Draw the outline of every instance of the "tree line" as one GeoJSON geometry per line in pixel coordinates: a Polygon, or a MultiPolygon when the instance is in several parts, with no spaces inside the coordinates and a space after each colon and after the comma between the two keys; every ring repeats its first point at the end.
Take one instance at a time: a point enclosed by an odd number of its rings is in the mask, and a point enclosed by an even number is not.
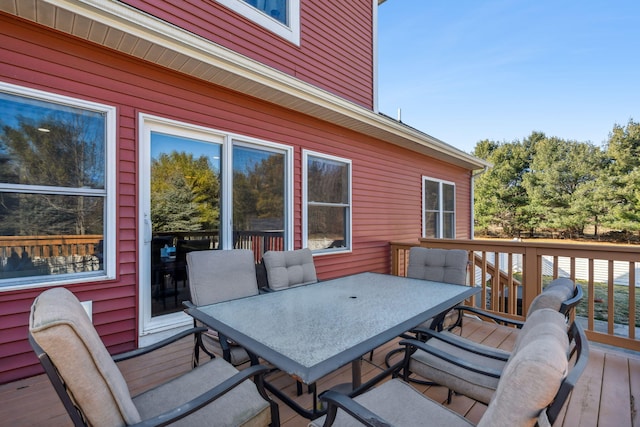
{"type": "Polygon", "coordinates": [[[476,234],[499,234],[511,237],[535,236],[541,234],[550,234],[561,237],[575,238],[584,236],[587,229],[598,238],[604,230],[625,240],[640,239],[640,124],[630,119],[626,125],[615,124],[606,142],[600,147],[592,143],[548,137],[543,132],[532,132],[530,136],[521,141],[503,142],[484,140],[477,143],[472,154],[489,162],[494,165],[475,179],[474,197],[476,234]]]}

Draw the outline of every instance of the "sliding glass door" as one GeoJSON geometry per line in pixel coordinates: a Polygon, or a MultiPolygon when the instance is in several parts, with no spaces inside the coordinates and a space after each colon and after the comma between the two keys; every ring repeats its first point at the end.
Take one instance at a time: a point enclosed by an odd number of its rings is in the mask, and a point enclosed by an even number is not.
{"type": "Polygon", "coordinates": [[[140,219],[141,248],[139,252],[140,282],[141,334],[145,335],[190,321],[182,312],[182,302],[190,299],[186,266],[186,254],[192,251],[240,248],[252,250],[258,263],[266,250],[284,250],[292,247],[290,228],[292,209],[291,183],[292,155],[291,148],[277,144],[241,138],[212,130],[149,116],[142,115],[141,144],[140,219]]]}

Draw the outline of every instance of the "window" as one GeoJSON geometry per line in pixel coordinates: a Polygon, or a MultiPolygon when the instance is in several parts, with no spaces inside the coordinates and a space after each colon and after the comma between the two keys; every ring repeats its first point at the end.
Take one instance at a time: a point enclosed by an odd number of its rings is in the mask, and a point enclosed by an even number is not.
{"type": "Polygon", "coordinates": [[[287,228],[287,206],[289,197],[287,197],[288,179],[287,152],[280,149],[234,141],[233,148],[233,175],[232,179],[233,203],[233,248],[252,248],[256,254],[258,260],[266,250],[285,250],[288,235],[287,228]]]}
{"type": "Polygon", "coordinates": [[[423,237],[432,238],[455,238],[455,185],[452,183],[423,177],[423,237]]]}
{"type": "Polygon", "coordinates": [[[303,174],[304,178],[303,189],[303,245],[315,252],[331,252],[351,250],[351,161],[339,158],[303,151],[303,174]]]}
{"type": "Polygon", "coordinates": [[[253,21],[276,34],[297,45],[300,45],[300,0],[216,0],[220,3],[253,21]]]}
{"type": "Polygon", "coordinates": [[[113,203],[115,155],[108,147],[115,147],[115,108],[0,83],[0,287],[5,289],[48,282],[75,281],[102,276],[113,277],[115,273],[115,237],[105,242],[105,236],[114,236],[115,213],[113,203]]]}

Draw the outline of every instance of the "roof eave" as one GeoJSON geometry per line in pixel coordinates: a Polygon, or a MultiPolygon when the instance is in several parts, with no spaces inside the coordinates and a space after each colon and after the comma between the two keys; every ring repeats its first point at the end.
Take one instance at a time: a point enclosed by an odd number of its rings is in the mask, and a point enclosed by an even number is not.
{"type": "Polygon", "coordinates": [[[317,118],[428,156],[471,170],[483,169],[487,163],[424,133],[296,78],[251,59],[141,11],[116,1],[92,0],[36,0],[28,3],[34,7],[22,7],[20,2],[0,2],[0,10],[16,16],[191,76],[317,118]]]}

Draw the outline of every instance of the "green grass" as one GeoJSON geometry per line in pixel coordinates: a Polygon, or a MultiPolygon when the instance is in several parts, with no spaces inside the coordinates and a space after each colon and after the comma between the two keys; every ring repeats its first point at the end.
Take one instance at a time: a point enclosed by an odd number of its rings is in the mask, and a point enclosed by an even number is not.
{"type": "MultiPolygon", "coordinates": [[[[624,325],[629,325],[629,286],[614,285],[614,323],[624,325]]],[[[594,296],[595,300],[594,307],[594,320],[608,321],[609,316],[608,309],[608,288],[606,283],[594,283],[594,296]]],[[[584,295],[582,299],[575,309],[577,316],[588,317],[589,286],[587,281],[577,279],[577,283],[581,285],[584,295]]],[[[640,289],[636,289],[635,304],[635,326],[640,327],[640,289]]],[[[517,280],[522,281],[522,277],[521,273],[516,273],[513,277],[517,280]]],[[[546,277],[543,281],[545,285],[553,279],[546,277]]]]}
{"type": "MultiPolygon", "coordinates": [[[[629,288],[626,286],[614,285],[614,310],[613,315],[614,323],[628,325],[629,323],[629,288]]],[[[594,307],[594,319],[606,321],[609,319],[608,304],[608,288],[606,284],[597,282],[594,286],[594,296],[595,300],[594,307]]],[[[587,282],[578,280],[577,282],[582,286],[584,292],[584,296],[581,302],[576,306],[576,315],[587,317],[588,313],[589,287],[587,282]]],[[[640,289],[636,289],[635,306],[636,313],[635,320],[635,326],[640,326],[640,289]]]]}

